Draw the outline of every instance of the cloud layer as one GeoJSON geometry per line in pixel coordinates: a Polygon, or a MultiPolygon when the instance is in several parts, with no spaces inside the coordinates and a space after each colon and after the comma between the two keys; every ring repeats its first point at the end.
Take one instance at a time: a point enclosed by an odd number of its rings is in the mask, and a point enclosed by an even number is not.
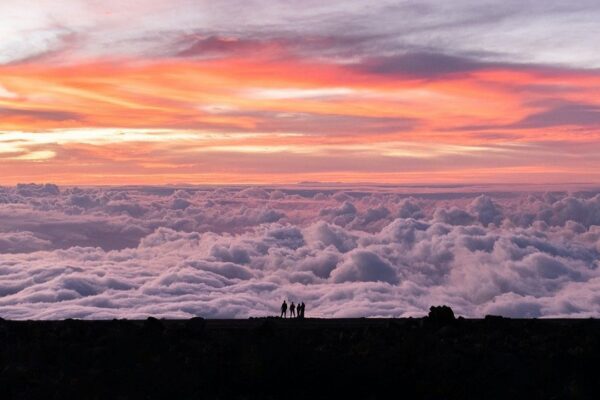
{"type": "Polygon", "coordinates": [[[393,187],[328,187],[309,185],[286,187],[210,187],[65,188],[49,185],[22,185],[0,189],[0,317],[20,319],[147,317],[240,317],[274,315],[283,299],[306,302],[309,316],[338,317],[423,315],[431,304],[450,304],[460,316],[480,317],[489,313],[517,317],[565,316],[578,317],[597,316],[600,311],[600,273],[600,190],[537,193],[493,191],[483,194],[470,188],[434,189],[421,188],[411,194],[393,187]]]}

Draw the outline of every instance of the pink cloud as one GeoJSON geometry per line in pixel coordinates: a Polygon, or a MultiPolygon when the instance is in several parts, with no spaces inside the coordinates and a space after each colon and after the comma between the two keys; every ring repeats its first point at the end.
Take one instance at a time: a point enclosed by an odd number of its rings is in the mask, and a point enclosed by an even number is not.
{"type": "Polygon", "coordinates": [[[3,222],[0,234],[0,302],[2,317],[19,319],[144,317],[151,315],[182,319],[195,315],[210,317],[243,317],[275,314],[282,298],[306,302],[308,316],[397,316],[424,315],[431,304],[449,303],[459,315],[480,317],[489,312],[509,316],[597,316],[600,310],[595,293],[599,286],[600,222],[599,195],[594,192],[562,193],[530,193],[504,192],[483,196],[459,189],[434,194],[414,193],[408,199],[404,193],[377,188],[340,193],[334,188],[309,189],[305,187],[269,188],[174,188],[158,187],[82,189],[24,185],[0,189],[3,222]],[[278,214],[277,222],[263,217],[266,209],[278,214]],[[374,203],[389,211],[373,216],[374,203]],[[128,204],[137,204],[144,212],[132,212],[128,204]],[[186,199],[186,207],[177,206],[177,199],[186,199]]]}

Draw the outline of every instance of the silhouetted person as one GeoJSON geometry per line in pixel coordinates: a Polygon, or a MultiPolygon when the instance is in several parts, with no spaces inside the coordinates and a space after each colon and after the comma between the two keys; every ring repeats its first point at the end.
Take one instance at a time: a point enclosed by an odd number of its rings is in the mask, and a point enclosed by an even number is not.
{"type": "Polygon", "coordinates": [[[295,302],[292,302],[290,308],[290,317],[295,317],[295,313],[296,307],[294,303],[295,302]]]}
{"type": "Polygon", "coordinates": [[[287,314],[287,309],[288,307],[286,301],[284,300],[281,306],[281,317],[285,318],[287,314]]]}
{"type": "Polygon", "coordinates": [[[305,304],[303,301],[300,306],[301,308],[301,318],[304,318],[305,316],[305,304]]]}

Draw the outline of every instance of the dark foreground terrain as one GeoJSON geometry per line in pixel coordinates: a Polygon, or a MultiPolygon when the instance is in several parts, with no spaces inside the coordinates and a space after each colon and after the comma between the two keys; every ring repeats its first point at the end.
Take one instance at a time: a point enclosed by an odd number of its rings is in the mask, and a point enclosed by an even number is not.
{"type": "Polygon", "coordinates": [[[166,398],[170,399],[223,398],[251,399],[414,398],[439,399],[453,398],[490,399],[523,398],[531,399],[600,398],[600,320],[519,320],[501,319],[438,321],[430,319],[387,319],[287,320],[273,319],[227,320],[157,320],[152,318],[144,321],[0,321],[0,399],[88,399],[166,398]]]}

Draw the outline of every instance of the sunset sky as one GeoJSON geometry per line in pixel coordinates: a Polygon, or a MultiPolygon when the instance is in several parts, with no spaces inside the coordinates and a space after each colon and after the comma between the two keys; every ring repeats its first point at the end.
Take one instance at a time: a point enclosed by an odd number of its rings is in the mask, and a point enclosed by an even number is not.
{"type": "Polygon", "coordinates": [[[310,181],[429,183],[468,182],[504,183],[517,182],[600,182],[600,53],[598,49],[600,5],[597,1],[418,1],[263,1],[111,0],[93,1],[36,0],[35,6],[23,1],[5,0],[0,3],[0,166],[2,184],[49,181],[60,184],[283,183],[310,181]]]}

